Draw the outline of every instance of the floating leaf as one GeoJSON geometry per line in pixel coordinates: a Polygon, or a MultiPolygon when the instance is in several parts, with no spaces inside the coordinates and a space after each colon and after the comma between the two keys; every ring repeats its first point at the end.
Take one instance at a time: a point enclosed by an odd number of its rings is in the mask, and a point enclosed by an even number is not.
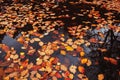
{"type": "Polygon", "coordinates": [[[88,59],[87,64],[86,62],[87,66],[90,66],[92,64],[91,60],[88,59]]]}
{"type": "Polygon", "coordinates": [[[104,75],[102,74],[98,74],[98,80],[104,80],[104,75]]]}
{"type": "Polygon", "coordinates": [[[83,66],[79,66],[78,69],[80,73],[85,73],[85,68],[83,66]]]}
{"type": "Polygon", "coordinates": [[[79,52],[83,51],[83,48],[79,46],[77,46],[76,51],[79,52]]]}
{"type": "Polygon", "coordinates": [[[66,55],[66,51],[62,50],[60,51],[61,55],[66,55]]]}
{"type": "Polygon", "coordinates": [[[80,55],[82,58],[85,54],[86,53],[82,51],[81,53],[80,51],[80,55]]]}
{"type": "Polygon", "coordinates": [[[4,72],[3,68],[0,68],[0,77],[4,75],[4,72]]]}
{"type": "Polygon", "coordinates": [[[40,46],[43,46],[44,44],[41,40],[39,43],[40,46]]]}
{"type": "Polygon", "coordinates": [[[73,51],[74,49],[72,47],[68,46],[66,46],[66,50],[69,51],[73,51]]]}
{"type": "Polygon", "coordinates": [[[95,38],[91,38],[89,41],[93,43],[97,43],[99,41],[95,38]]]}
{"type": "Polygon", "coordinates": [[[24,77],[28,72],[28,70],[24,70],[21,72],[21,76],[24,77]]]}
{"type": "Polygon", "coordinates": [[[8,73],[14,72],[14,68],[6,68],[8,69],[4,69],[6,70],[3,72],[8,73]]]}
{"type": "Polygon", "coordinates": [[[118,64],[116,59],[112,58],[109,58],[109,60],[112,64],[117,65],[118,64]]]}
{"type": "Polygon", "coordinates": [[[87,58],[83,58],[82,60],[81,58],[81,64],[85,64],[89,61],[88,60],[87,58]]]}
{"type": "Polygon", "coordinates": [[[56,76],[54,76],[53,75],[52,80],[58,80],[56,76]]]}
{"type": "Polygon", "coordinates": [[[37,42],[41,40],[38,38],[34,38],[34,41],[38,41],[37,42]]]}
{"type": "Polygon", "coordinates": [[[71,65],[69,68],[70,72],[74,74],[76,73],[76,71],[77,67],[75,65],[71,65]]]}
{"type": "Polygon", "coordinates": [[[78,74],[78,78],[80,78],[82,80],[88,80],[87,76],[83,74],[78,74]]]}
{"type": "Polygon", "coordinates": [[[55,76],[58,78],[62,78],[61,74],[57,72],[56,72],[55,76]]]}
{"type": "Polygon", "coordinates": [[[67,71],[67,67],[64,65],[60,65],[61,69],[61,70],[66,71],[67,71]]]}
{"type": "Polygon", "coordinates": [[[74,76],[73,74],[70,74],[69,77],[71,80],[73,80],[74,76]]]}

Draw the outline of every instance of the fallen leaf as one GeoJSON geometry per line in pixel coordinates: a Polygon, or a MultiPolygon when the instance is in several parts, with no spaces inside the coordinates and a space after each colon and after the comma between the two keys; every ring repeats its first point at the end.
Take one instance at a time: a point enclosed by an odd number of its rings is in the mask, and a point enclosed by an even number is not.
{"type": "Polygon", "coordinates": [[[71,80],[73,80],[74,76],[73,74],[70,74],[69,77],[71,80]]]}
{"type": "Polygon", "coordinates": [[[77,46],[76,51],[79,52],[83,51],[83,48],[79,46],[77,46]]]}
{"type": "Polygon", "coordinates": [[[97,43],[99,41],[95,38],[91,38],[89,41],[93,43],[97,43]]]}
{"type": "Polygon", "coordinates": [[[75,65],[71,65],[69,68],[70,72],[74,74],[76,73],[76,71],[77,67],[75,65]]]}
{"type": "Polygon", "coordinates": [[[4,75],[4,72],[3,68],[0,68],[0,77],[4,75]]]}
{"type": "Polygon", "coordinates": [[[14,72],[14,68],[6,68],[8,69],[4,69],[6,70],[3,72],[8,73],[14,72]]]}
{"type": "Polygon", "coordinates": [[[66,51],[62,50],[60,51],[61,55],[66,55],[66,51]]]}
{"type": "Polygon", "coordinates": [[[89,61],[88,60],[87,58],[83,58],[82,60],[81,58],[81,64],[85,64],[89,61]]]}
{"type": "Polygon", "coordinates": [[[87,66],[90,66],[92,64],[91,60],[88,59],[87,64],[86,62],[87,66]]]}
{"type": "Polygon", "coordinates": [[[37,42],[41,40],[38,38],[34,38],[34,42],[35,41],[37,42]]]}
{"type": "Polygon", "coordinates": [[[82,52],[81,50],[80,55],[82,58],[85,54],[85,52],[83,51],[82,52]]]}
{"type": "Polygon", "coordinates": [[[78,69],[80,73],[85,73],[85,68],[83,66],[79,66],[78,69]]]}
{"type": "Polygon", "coordinates": [[[109,60],[112,64],[117,65],[118,64],[116,59],[112,58],[109,58],[109,60]]]}
{"type": "Polygon", "coordinates": [[[61,69],[61,70],[66,71],[67,71],[67,67],[64,65],[60,65],[61,69]]]}
{"type": "Polygon", "coordinates": [[[52,80],[58,80],[56,76],[54,76],[53,75],[52,80]]]}
{"type": "Polygon", "coordinates": [[[73,47],[67,46],[65,47],[67,51],[73,51],[75,49],[71,48],[73,47]]]}
{"type": "Polygon", "coordinates": [[[58,78],[62,78],[61,74],[57,72],[56,71],[55,76],[58,78]]]}
{"type": "Polygon", "coordinates": [[[65,71],[64,76],[64,77],[68,77],[70,74],[70,72],[69,71],[65,71]]]}
{"type": "Polygon", "coordinates": [[[98,80],[104,80],[104,75],[102,74],[98,74],[98,80]]]}

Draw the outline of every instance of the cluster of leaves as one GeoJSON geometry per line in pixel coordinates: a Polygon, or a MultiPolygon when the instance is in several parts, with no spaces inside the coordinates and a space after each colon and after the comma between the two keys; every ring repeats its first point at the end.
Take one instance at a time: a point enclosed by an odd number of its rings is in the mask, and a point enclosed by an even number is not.
{"type": "MultiPolygon", "coordinates": [[[[115,20],[114,21],[112,14],[114,13],[108,12],[107,12],[103,14],[107,16],[107,18],[103,18],[100,12],[96,10],[96,7],[92,6],[92,8],[88,10],[86,9],[82,9],[78,12],[82,12],[79,14],[75,13],[70,13],[69,11],[73,11],[69,8],[68,9],[68,4],[64,6],[60,6],[56,5],[46,2],[45,2],[38,5],[34,5],[34,9],[32,4],[28,4],[26,5],[18,3],[19,4],[13,4],[6,6],[4,6],[4,12],[0,12],[0,24],[3,28],[0,28],[0,35],[7,35],[14,39],[15,36],[17,32],[19,36],[17,36],[15,40],[21,44],[22,44],[21,50],[26,50],[26,52],[22,52],[18,53],[15,49],[15,47],[11,47],[6,44],[0,43],[0,47],[6,54],[4,58],[4,60],[1,60],[0,69],[0,78],[4,80],[12,80],[10,79],[19,80],[25,80],[29,79],[34,80],[50,80],[48,79],[56,80],[60,79],[69,80],[74,80],[78,79],[83,80],[89,80],[90,78],[88,74],[86,69],[92,66],[99,66],[102,64],[97,60],[94,62],[88,55],[84,47],[82,46],[85,45],[89,50],[89,47],[93,44],[104,44],[103,40],[105,36],[104,31],[103,33],[101,29],[111,29],[115,31],[116,32],[120,32],[120,28],[119,27],[112,24],[115,20]],[[87,20],[82,20],[82,22],[78,23],[79,25],[74,24],[74,22],[75,21],[79,20],[77,16],[87,16],[87,19],[91,19],[95,21],[95,23],[87,20]],[[94,31],[95,30],[96,31],[94,35],[97,34],[100,39],[100,40],[97,38],[93,36],[92,37],[88,34],[86,34],[90,31],[94,31]],[[64,30],[67,26],[67,28],[69,34],[75,37],[75,39],[68,36],[64,30]],[[72,21],[70,22],[75,25],[70,25],[66,24],[68,19],[72,21]],[[44,42],[44,38],[49,37],[51,38],[44,42]],[[71,58],[76,59],[76,63],[73,63],[74,60],[71,60],[71,58]],[[62,9],[64,9],[59,13],[57,13],[62,9]],[[66,14],[64,13],[68,11],[69,13],[66,14]],[[58,10],[56,13],[54,10],[58,10]],[[37,46],[31,46],[35,44],[37,46]],[[85,37],[90,37],[86,39],[85,37]],[[104,26],[107,25],[109,26],[104,26]]],[[[102,53],[103,51],[101,61],[103,61],[113,66],[118,67],[119,62],[118,62],[120,58],[119,56],[115,57],[107,56],[104,55],[107,50],[100,47],[96,50],[100,50],[102,53]]],[[[102,80],[106,77],[104,72],[100,73],[99,72],[95,75],[98,77],[94,79],[102,80]]],[[[70,2],[69,5],[77,7],[73,5],[82,5],[78,2],[70,2]]],[[[120,74],[119,67],[115,71],[119,72],[120,74]]],[[[93,56],[95,56],[94,53],[93,56]]]]}

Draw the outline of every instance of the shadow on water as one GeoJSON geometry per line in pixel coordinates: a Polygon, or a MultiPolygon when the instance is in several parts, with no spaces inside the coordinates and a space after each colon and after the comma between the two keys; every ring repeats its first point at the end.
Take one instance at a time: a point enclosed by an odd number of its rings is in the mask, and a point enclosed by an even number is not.
{"type": "Polygon", "coordinates": [[[8,45],[10,47],[14,47],[17,52],[18,53],[23,52],[21,51],[26,52],[20,48],[23,46],[23,45],[16,41],[17,40],[10,37],[7,35],[5,35],[2,41],[2,43],[8,45]]]}

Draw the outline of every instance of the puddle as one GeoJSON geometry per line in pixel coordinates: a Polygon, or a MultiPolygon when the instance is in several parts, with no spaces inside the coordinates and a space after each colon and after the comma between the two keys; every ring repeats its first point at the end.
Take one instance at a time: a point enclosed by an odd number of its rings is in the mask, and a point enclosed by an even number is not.
{"type": "Polygon", "coordinates": [[[5,44],[9,46],[10,47],[14,47],[17,52],[18,53],[22,52],[26,52],[27,51],[20,48],[23,46],[23,45],[16,41],[17,40],[10,37],[7,35],[5,35],[2,41],[2,44],[5,44]]]}

